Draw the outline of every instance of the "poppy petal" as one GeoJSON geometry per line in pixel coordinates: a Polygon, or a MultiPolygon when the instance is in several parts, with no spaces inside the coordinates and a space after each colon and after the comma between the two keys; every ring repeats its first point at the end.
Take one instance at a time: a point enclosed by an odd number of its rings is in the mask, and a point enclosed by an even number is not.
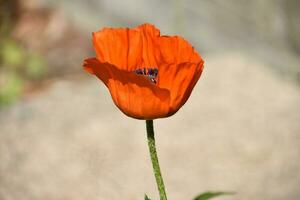
{"type": "Polygon", "coordinates": [[[156,38],[157,38],[161,32],[152,25],[148,24],[144,24],[133,29],[123,28],[105,28],[97,32],[93,32],[93,41],[97,56],[100,62],[107,62],[123,70],[132,71],[139,67],[152,66],[158,66],[158,61],[160,56],[160,52],[158,51],[156,38]]]}
{"type": "Polygon", "coordinates": [[[85,70],[86,71],[91,74],[97,75],[98,78],[101,79],[104,84],[108,87],[109,80],[111,76],[110,73],[105,64],[100,65],[99,61],[95,58],[89,58],[84,60],[83,66],[85,70]]]}
{"type": "Polygon", "coordinates": [[[180,63],[189,62],[198,63],[202,61],[202,59],[198,53],[195,50],[186,40],[179,36],[163,36],[159,37],[159,45],[161,53],[165,63],[174,63],[178,64],[180,63]]]}
{"type": "Polygon", "coordinates": [[[177,65],[175,64],[170,64],[160,67],[158,76],[158,85],[160,88],[164,88],[170,91],[170,111],[169,116],[177,112],[185,103],[189,97],[202,72],[203,68],[203,62],[198,63],[181,63],[177,65]]]}
{"type": "Polygon", "coordinates": [[[169,63],[167,64],[160,64],[159,69],[158,86],[169,90],[171,94],[171,104],[170,115],[173,114],[186,102],[190,95],[203,70],[203,61],[201,57],[189,43],[180,36],[162,36],[157,40],[159,40],[160,50],[163,61],[163,63],[169,63]]]}
{"type": "Polygon", "coordinates": [[[84,68],[90,73],[94,74],[105,83],[109,90],[113,100],[116,105],[122,112],[128,116],[138,119],[152,119],[165,117],[168,115],[170,108],[170,92],[166,89],[158,87],[152,83],[146,78],[140,75],[134,73],[119,69],[113,65],[108,63],[104,63],[100,62],[97,58],[90,58],[85,60],[84,64],[84,68]]]}

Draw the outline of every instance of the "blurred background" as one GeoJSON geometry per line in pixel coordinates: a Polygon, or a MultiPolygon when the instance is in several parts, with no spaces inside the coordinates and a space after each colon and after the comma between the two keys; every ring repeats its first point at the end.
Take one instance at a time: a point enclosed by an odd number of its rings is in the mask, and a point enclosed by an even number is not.
{"type": "Polygon", "coordinates": [[[146,192],[152,199],[158,199],[146,142],[145,123],[125,116],[115,107],[105,86],[93,76],[86,74],[82,69],[83,58],[94,57],[90,33],[104,27],[133,27],[146,22],[157,25],[163,35],[182,35],[200,52],[205,61],[205,69],[189,100],[178,113],[170,118],[155,120],[156,137],[160,162],[169,198],[173,200],[191,199],[201,192],[210,190],[235,191],[236,195],[219,199],[300,200],[300,52],[300,1],[296,0],[168,0],[162,1],[130,0],[126,1],[108,0],[59,0],[0,0],[0,200],[57,200],[142,199],[146,192]]]}

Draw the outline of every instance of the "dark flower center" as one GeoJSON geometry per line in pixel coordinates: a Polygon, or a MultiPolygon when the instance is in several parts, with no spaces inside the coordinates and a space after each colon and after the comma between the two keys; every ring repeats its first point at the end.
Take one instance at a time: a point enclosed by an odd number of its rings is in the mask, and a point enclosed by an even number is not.
{"type": "Polygon", "coordinates": [[[139,75],[142,75],[148,78],[152,83],[156,84],[157,82],[158,69],[156,68],[140,68],[133,71],[135,72],[135,73],[139,75]]]}

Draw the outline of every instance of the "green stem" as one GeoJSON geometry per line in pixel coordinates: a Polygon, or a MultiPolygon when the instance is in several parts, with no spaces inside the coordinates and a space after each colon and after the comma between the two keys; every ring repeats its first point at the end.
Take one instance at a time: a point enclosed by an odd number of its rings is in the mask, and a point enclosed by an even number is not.
{"type": "Polygon", "coordinates": [[[166,191],[165,193],[165,188],[163,180],[161,173],[158,159],[157,154],[155,143],[154,133],[153,124],[153,120],[146,120],[147,137],[148,141],[148,145],[150,153],[153,169],[156,180],[157,186],[159,191],[160,199],[161,200],[167,200],[166,191]]]}

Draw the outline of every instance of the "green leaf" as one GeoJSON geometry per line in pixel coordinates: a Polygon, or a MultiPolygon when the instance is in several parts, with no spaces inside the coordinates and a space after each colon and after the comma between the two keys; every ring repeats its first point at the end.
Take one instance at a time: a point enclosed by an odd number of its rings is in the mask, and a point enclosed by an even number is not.
{"type": "Polygon", "coordinates": [[[144,200],[151,200],[145,193],[145,195],[144,200]]]}
{"type": "Polygon", "coordinates": [[[232,195],[236,193],[233,192],[207,192],[203,193],[199,195],[195,198],[193,199],[196,200],[207,200],[218,196],[227,195],[232,195]]]}

